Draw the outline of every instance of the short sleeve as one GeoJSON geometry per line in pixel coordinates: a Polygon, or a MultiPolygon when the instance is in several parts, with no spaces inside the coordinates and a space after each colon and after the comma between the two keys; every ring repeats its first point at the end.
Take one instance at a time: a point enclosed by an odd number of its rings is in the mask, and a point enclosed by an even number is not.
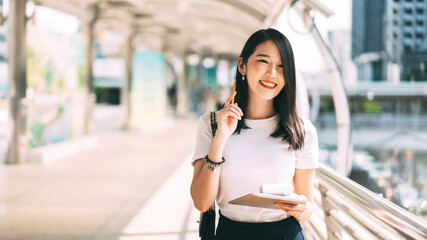
{"type": "Polygon", "coordinates": [[[201,158],[204,158],[209,152],[211,147],[213,136],[212,137],[212,132],[210,124],[210,112],[207,112],[200,117],[198,123],[197,133],[195,146],[194,153],[191,163],[194,166],[195,161],[201,158]]]}
{"type": "Polygon", "coordinates": [[[319,152],[318,139],[317,135],[317,131],[311,121],[303,117],[300,118],[304,121],[305,132],[305,136],[303,148],[297,151],[296,152],[296,162],[295,167],[299,169],[304,169],[319,168],[318,158],[319,152]]]}

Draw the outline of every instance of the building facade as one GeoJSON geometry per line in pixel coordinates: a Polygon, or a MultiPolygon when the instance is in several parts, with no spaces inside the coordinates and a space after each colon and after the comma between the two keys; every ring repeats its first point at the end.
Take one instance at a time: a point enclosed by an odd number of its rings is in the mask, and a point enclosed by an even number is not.
{"type": "Polygon", "coordinates": [[[401,81],[416,81],[427,80],[427,0],[378,0],[374,1],[362,0],[353,1],[352,13],[353,11],[352,28],[352,58],[357,67],[359,81],[388,81],[395,84],[401,81]]]}

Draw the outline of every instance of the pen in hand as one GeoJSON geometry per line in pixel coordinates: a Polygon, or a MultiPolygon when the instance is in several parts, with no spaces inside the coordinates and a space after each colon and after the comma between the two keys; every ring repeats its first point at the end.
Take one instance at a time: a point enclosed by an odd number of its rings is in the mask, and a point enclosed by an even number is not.
{"type": "MultiPolygon", "coordinates": [[[[233,89],[233,94],[235,92],[236,88],[236,82],[234,82],[233,89]]],[[[235,95],[232,100],[232,104],[234,104],[235,95]]]]}

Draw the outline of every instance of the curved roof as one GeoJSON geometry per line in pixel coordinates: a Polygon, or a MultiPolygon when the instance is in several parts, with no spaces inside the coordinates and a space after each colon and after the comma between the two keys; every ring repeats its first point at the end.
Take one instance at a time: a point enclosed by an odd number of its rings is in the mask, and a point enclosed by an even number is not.
{"type": "Polygon", "coordinates": [[[124,31],[129,33],[134,32],[142,38],[155,37],[162,39],[162,47],[180,54],[188,52],[193,52],[217,55],[239,55],[244,43],[250,34],[261,28],[271,27],[290,0],[36,0],[35,4],[49,7],[77,16],[84,21],[89,21],[94,16],[98,17],[98,23],[115,30],[124,31]]]}

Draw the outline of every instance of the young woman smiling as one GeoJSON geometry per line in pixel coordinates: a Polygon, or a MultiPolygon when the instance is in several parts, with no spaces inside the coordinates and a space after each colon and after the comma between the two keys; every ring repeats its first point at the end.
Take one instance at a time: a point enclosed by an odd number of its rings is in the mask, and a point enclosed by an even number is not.
{"type": "Polygon", "coordinates": [[[194,172],[191,188],[191,194],[195,207],[203,213],[217,200],[220,211],[220,216],[215,240],[258,239],[266,240],[271,239],[305,239],[300,223],[308,219],[313,212],[312,191],[315,170],[318,166],[318,145],[316,129],[309,120],[298,116],[295,103],[296,95],[295,65],[292,48],[287,38],[277,30],[266,29],[255,32],[247,41],[238,60],[238,70],[236,74],[236,92],[230,95],[223,108],[217,112],[217,131],[214,138],[211,129],[209,112],[200,117],[195,150],[192,160],[194,172]],[[261,184],[275,184],[285,183],[293,185],[293,196],[308,199],[307,203],[295,205],[285,204],[275,204],[278,210],[227,204],[231,200],[249,193],[258,191],[261,184]],[[231,103],[235,97],[235,104],[231,103]]]}

